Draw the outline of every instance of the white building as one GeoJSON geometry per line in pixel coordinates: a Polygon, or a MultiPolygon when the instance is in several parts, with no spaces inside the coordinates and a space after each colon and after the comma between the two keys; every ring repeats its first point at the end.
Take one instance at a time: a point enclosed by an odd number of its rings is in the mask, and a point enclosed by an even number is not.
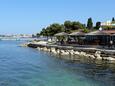
{"type": "Polygon", "coordinates": [[[114,24],[112,21],[105,21],[107,22],[103,22],[102,21],[101,26],[115,26],[115,22],[114,24]]]}

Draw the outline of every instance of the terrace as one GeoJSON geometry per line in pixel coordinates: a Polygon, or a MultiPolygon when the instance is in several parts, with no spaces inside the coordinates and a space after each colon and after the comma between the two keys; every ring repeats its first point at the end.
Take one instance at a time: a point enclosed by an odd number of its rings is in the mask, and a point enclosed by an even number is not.
{"type": "Polygon", "coordinates": [[[58,45],[60,42],[60,46],[61,44],[66,45],[79,46],[83,45],[81,46],[88,46],[86,45],[92,46],[96,46],[109,47],[107,48],[111,47],[111,48],[115,47],[115,30],[101,30],[103,31],[98,30],[96,31],[95,31],[87,33],[87,34],[80,31],[79,32],[75,32],[68,34],[64,32],[63,33],[59,33],[56,35],[54,36],[56,36],[58,40],[58,45]]]}

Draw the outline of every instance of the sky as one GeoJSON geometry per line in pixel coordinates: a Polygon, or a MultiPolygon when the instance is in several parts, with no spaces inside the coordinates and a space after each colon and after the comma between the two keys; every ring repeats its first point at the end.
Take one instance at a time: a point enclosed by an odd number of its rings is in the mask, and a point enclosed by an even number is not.
{"type": "Polygon", "coordinates": [[[113,19],[111,18],[114,17],[115,17],[115,10],[114,12],[115,6],[115,0],[0,0],[0,34],[31,34],[36,33],[41,31],[43,27],[45,27],[53,23],[62,23],[67,20],[75,21],[79,21],[83,23],[87,23],[87,19],[92,16],[93,22],[100,21],[102,22],[113,19]]]}

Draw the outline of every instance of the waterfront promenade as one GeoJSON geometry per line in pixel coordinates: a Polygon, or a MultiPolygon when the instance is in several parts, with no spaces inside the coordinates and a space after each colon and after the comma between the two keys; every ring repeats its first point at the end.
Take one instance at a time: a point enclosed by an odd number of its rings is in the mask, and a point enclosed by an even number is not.
{"type": "Polygon", "coordinates": [[[109,49],[100,47],[88,46],[66,46],[56,45],[42,44],[37,43],[33,42],[34,43],[28,43],[27,46],[34,48],[38,48],[36,49],[46,51],[61,55],[74,55],[83,56],[93,59],[102,60],[106,60],[115,61],[115,50],[113,49],[109,49]]]}

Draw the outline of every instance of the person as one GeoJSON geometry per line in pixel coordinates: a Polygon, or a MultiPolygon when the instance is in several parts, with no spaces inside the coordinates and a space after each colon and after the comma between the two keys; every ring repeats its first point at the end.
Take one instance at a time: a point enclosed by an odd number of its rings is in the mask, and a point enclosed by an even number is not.
{"type": "Polygon", "coordinates": [[[61,45],[64,44],[64,40],[62,38],[61,43],[61,45]]]}
{"type": "Polygon", "coordinates": [[[114,41],[110,40],[110,48],[112,48],[113,42],[114,41]]]}

